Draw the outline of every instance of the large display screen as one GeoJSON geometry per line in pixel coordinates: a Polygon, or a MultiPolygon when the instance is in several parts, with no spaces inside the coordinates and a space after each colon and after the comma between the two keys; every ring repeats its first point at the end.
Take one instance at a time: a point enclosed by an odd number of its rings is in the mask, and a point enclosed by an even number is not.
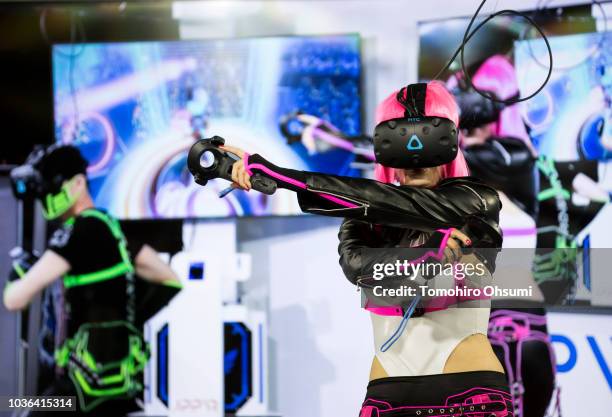
{"type": "MultiPolygon", "coordinates": [[[[612,35],[608,32],[553,37],[548,39],[554,54],[554,70],[549,82],[539,94],[521,105],[522,118],[528,129],[530,137],[538,154],[546,156],[555,163],[540,164],[542,170],[540,200],[539,235],[548,247],[558,247],[557,241],[569,242],[579,248],[582,255],[577,284],[574,289],[575,299],[593,305],[612,306],[612,283],[609,278],[610,250],[612,243],[609,233],[612,222],[610,199],[612,195],[612,52],[609,47],[612,35]],[[571,239],[560,239],[563,234],[571,239]]],[[[546,76],[545,58],[548,52],[543,40],[517,42],[515,46],[515,66],[518,85],[523,95],[535,90],[546,76]]],[[[544,291],[551,295],[563,288],[560,283],[545,282],[544,291]]]]}
{"type": "MultiPolygon", "coordinates": [[[[551,47],[555,52],[555,70],[550,81],[540,94],[525,103],[522,109],[523,119],[528,126],[533,143],[540,152],[550,156],[556,160],[570,161],[577,160],[588,160],[599,161],[607,165],[612,159],[612,121],[610,108],[612,101],[612,51],[609,47],[612,36],[611,32],[554,37],[549,39],[551,47]]],[[[546,59],[547,54],[544,42],[540,40],[517,42],[515,49],[515,64],[518,83],[521,90],[527,92],[537,89],[546,75],[546,59]]]]}
{"type": "MultiPolygon", "coordinates": [[[[503,55],[512,59],[514,44],[517,40],[529,39],[540,36],[525,18],[513,15],[500,15],[489,21],[471,37],[464,50],[464,61],[471,74],[475,73],[485,60],[495,55],[503,55]]],[[[461,17],[420,22],[418,26],[419,38],[419,49],[418,74],[420,79],[430,80],[442,69],[461,43],[472,16],[461,17]]],[[[548,36],[596,32],[596,22],[592,15],[593,6],[589,4],[572,6],[547,8],[547,5],[540,4],[541,8],[526,12],[548,36]]],[[[461,69],[460,58],[456,57],[451,66],[439,76],[439,80],[446,80],[461,69]]],[[[483,21],[485,17],[477,17],[472,26],[472,31],[483,21]]],[[[547,56],[542,63],[547,64],[547,56]]]]}
{"type": "Polygon", "coordinates": [[[350,137],[361,134],[361,74],[360,41],[358,35],[331,36],[152,42],[71,44],[55,45],[53,51],[54,116],[56,141],[77,145],[90,163],[88,170],[91,191],[96,205],[123,219],[285,215],[300,213],[295,196],[282,190],[270,197],[254,192],[235,191],[222,198],[217,195],[230,184],[222,180],[211,181],[207,187],[196,186],[186,168],[186,153],[195,140],[216,135],[224,137],[229,144],[241,147],[251,153],[260,153],[276,165],[343,175],[359,175],[351,166],[356,156],[351,150],[327,143],[314,146],[291,135],[287,117],[299,111],[314,116],[331,129],[350,137]]]}

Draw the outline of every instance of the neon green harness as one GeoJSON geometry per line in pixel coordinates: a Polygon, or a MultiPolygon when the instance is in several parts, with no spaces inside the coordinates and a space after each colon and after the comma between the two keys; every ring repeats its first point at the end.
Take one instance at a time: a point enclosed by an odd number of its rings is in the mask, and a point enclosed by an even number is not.
{"type": "MultiPolygon", "coordinates": [[[[80,216],[87,217],[94,217],[102,221],[108,226],[112,233],[119,243],[119,250],[122,260],[118,264],[102,270],[84,274],[76,275],[65,275],[63,279],[64,287],[68,288],[95,283],[115,278],[130,273],[134,273],[134,268],[128,254],[127,243],[124,235],[117,220],[95,209],[89,209],[82,212],[80,216]]],[[[69,225],[74,223],[74,218],[71,218],[65,222],[69,225]]]]}
{"type": "Polygon", "coordinates": [[[67,368],[69,377],[75,385],[80,404],[81,411],[89,412],[105,400],[135,397],[143,388],[138,376],[143,370],[150,356],[149,346],[145,342],[141,333],[131,324],[125,321],[117,321],[101,323],[84,323],[72,338],[66,340],[63,346],[55,354],[57,367],[67,368]],[[108,330],[109,329],[121,329],[128,332],[128,352],[126,356],[113,362],[103,364],[98,362],[88,349],[89,338],[92,332],[108,330]]]}
{"type": "MultiPolygon", "coordinates": [[[[81,325],[75,335],[65,341],[62,347],[55,352],[56,365],[61,368],[67,368],[69,377],[75,385],[82,412],[89,412],[105,400],[133,397],[142,390],[142,385],[139,381],[139,376],[150,357],[149,348],[142,335],[134,326],[128,317],[128,321],[117,321],[98,323],[85,323],[81,325]],[[91,332],[104,332],[110,329],[128,333],[128,352],[126,356],[109,363],[99,363],[88,348],[91,332]]],[[[132,274],[134,270],[127,248],[127,242],[117,220],[95,209],[88,209],[79,214],[84,217],[94,217],[104,222],[117,240],[121,259],[118,264],[105,269],[84,274],[63,276],[63,282],[66,289],[100,282],[132,274]]],[[[72,218],[66,221],[67,226],[72,224],[76,221],[72,218]]]]}
{"type": "Polygon", "coordinates": [[[575,268],[578,252],[577,244],[573,236],[569,235],[569,218],[567,202],[571,197],[571,192],[563,187],[553,160],[545,156],[540,156],[536,164],[539,170],[546,176],[550,183],[550,187],[539,192],[537,196],[539,202],[550,199],[555,199],[558,216],[559,225],[556,231],[555,243],[555,247],[552,252],[535,256],[533,268],[534,278],[537,283],[541,283],[550,280],[554,280],[569,279],[573,281],[577,280],[577,274],[575,268]]]}

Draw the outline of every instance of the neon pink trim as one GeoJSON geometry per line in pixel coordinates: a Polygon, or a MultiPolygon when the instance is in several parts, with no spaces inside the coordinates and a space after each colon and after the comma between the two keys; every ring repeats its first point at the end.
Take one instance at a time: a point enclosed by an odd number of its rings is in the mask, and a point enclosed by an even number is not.
{"type": "MultiPolygon", "coordinates": [[[[470,403],[459,403],[451,405],[439,405],[433,406],[429,405],[413,406],[406,406],[396,407],[384,410],[379,410],[380,415],[381,414],[398,410],[407,409],[416,409],[431,408],[433,409],[443,407],[441,408],[454,407],[465,407],[470,405],[470,403]]],[[[507,405],[504,398],[500,400],[492,400],[487,404],[502,404],[507,410],[507,405]]],[[[443,414],[428,414],[433,417],[454,415],[445,411],[443,414]]],[[[473,411],[468,411],[463,415],[476,414],[484,414],[484,412],[480,412],[477,410],[473,411]]],[[[453,413],[456,415],[461,415],[458,413],[453,413]]],[[[505,410],[501,410],[498,412],[507,411],[505,410]]]]}
{"type": "Polygon", "coordinates": [[[511,317],[507,316],[502,316],[504,317],[500,317],[496,322],[496,323],[499,322],[499,324],[504,325],[510,324],[513,321],[511,317]]]}
{"type": "Polygon", "coordinates": [[[445,234],[439,247],[437,253],[430,251],[426,252],[424,255],[411,262],[421,262],[425,260],[430,257],[433,257],[438,260],[442,260],[444,257],[444,249],[446,246],[448,240],[451,236],[452,228],[447,230],[439,229],[438,231],[445,234]]]}
{"type": "MultiPolygon", "coordinates": [[[[554,350],[547,334],[531,328],[531,324],[542,325],[546,325],[546,320],[544,316],[508,310],[499,310],[492,314],[489,324],[489,336],[491,344],[501,347],[504,353],[504,358],[505,368],[508,375],[508,380],[510,387],[516,384],[523,386],[522,371],[522,360],[523,344],[532,341],[536,341],[544,344],[548,350],[551,367],[554,376],[556,372],[554,350]],[[510,352],[509,341],[516,341],[516,361],[513,367],[510,358],[510,352]]],[[[517,415],[523,415],[524,409],[524,397],[522,392],[512,393],[515,410],[519,410],[517,415]]]]}
{"type": "Polygon", "coordinates": [[[360,413],[359,417],[372,417],[374,411],[378,411],[378,409],[374,406],[363,406],[360,413]]]}
{"type": "MultiPolygon", "coordinates": [[[[253,176],[252,171],[253,169],[257,169],[262,171],[268,175],[274,178],[287,183],[303,189],[307,189],[307,185],[301,182],[294,179],[277,173],[273,171],[261,164],[248,164],[248,157],[249,156],[245,155],[244,162],[248,174],[253,176]]],[[[359,206],[355,204],[348,202],[334,196],[329,195],[325,193],[315,192],[320,196],[339,205],[350,208],[358,208],[359,206]]]]}
{"type": "Polygon", "coordinates": [[[514,330],[516,335],[519,340],[523,339],[529,335],[530,333],[530,328],[526,326],[522,326],[518,325],[514,330]]]}
{"type": "Polygon", "coordinates": [[[245,167],[251,176],[253,169],[258,169],[264,172],[270,176],[277,179],[295,186],[299,188],[305,189],[307,188],[306,184],[296,180],[274,172],[268,168],[261,164],[256,164],[258,163],[248,165],[247,166],[245,162],[245,167]]]}
{"type": "Polygon", "coordinates": [[[245,151],[243,158],[243,164],[247,173],[250,175],[248,176],[252,176],[253,174],[250,168],[249,161],[250,154],[249,154],[246,152],[245,151]]]}
{"type": "MultiPolygon", "coordinates": [[[[363,403],[361,410],[369,413],[365,415],[370,415],[375,408],[380,415],[398,410],[404,410],[430,408],[433,409],[439,408],[462,407],[473,405],[499,404],[503,405],[504,409],[493,413],[494,415],[509,410],[506,401],[511,401],[511,395],[507,392],[490,388],[480,387],[474,387],[463,392],[447,397],[445,404],[406,406],[392,407],[390,403],[383,401],[367,398],[363,403]],[[453,398],[462,397],[474,390],[480,390],[481,393],[465,398],[459,402],[453,402],[453,398]],[[379,403],[384,405],[384,407],[379,407],[375,405],[370,405],[373,403],[379,403]]],[[[445,416],[451,415],[447,409],[441,414],[436,413],[434,416],[446,415],[445,416]]],[[[482,414],[477,410],[471,411],[465,410],[468,414],[482,414]]]]}
{"type": "MultiPolygon", "coordinates": [[[[470,301],[480,299],[486,299],[491,297],[483,296],[479,297],[436,297],[431,300],[425,308],[425,313],[447,309],[448,307],[461,301],[470,301]]],[[[428,251],[420,257],[408,263],[410,265],[421,262],[423,262],[430,257],[432,257],[438,260],[442,260],[444,256],[444,250],[454,228],[447,229],[437,229],[438,232],[445,234],[437,253],[432,251],[428,251]]],[[[367,303],[365,309],[375,314],[385,316],[403,316],[401,307],[397,306],[388,307],[368,306],[367,303]]]]}
{"type": "Polygon", "coordinates": [[[369,401],[372,402],[380,403],[385,405],[390,408],[392,407],[390,403],[385,401],[373,399],[371,398],[366,398],[366,401],[365,399],[364,403],[369,401]]]}
{"type": "Polygon", "coordinates": [[[507,310],[497,310],[491,314],[491,318],[502,316],[508,316],[512,318],[510,319],[525,320],[535,323],[535,324],[544,325],[546,324],[546,317],[539,315],[530,313],[514,311],[515,310],[507,310]]]}
{"type": "MultiPolygon", "coordinates": [[[[439,408],[460,407],[468,407],[475,404],[481,405],[490,404],[488,405],[499,404],[503,405],[504,409],[493,413],[497,413],[507,411],[507,407],[506,400],[509,401],[511,400],[502,397],[501,399],[489,399],[489,401],[485,403],[477,403],[465,402],[471,398],[467,398],[464,402],[454,404],[438,405],[429,405],[407,406],[393,407],[385,409],[378,409],[378,407],[369,405],[362,406],[362,410],[366,409],[370,414],[374,408],[381,414],[392,412],[399,410],[421,409],[428,408],[435,409],[439,408]]],[[[438,413],[434,414],[428,414],[433,417],[459,415],[459,413],[449,413],[447,409],[441,414],[438,413]]],[[[468,411],[463,415],[478,414],[484,414],[485,412],[476,410],[472,411],[468,411]]],[[[486,394],[480,394],[482,395],[486,396],[486,394]]],[[[373,401],[369,399],[366,401],[373,401]]]]}
{"type": "Polygon", "coordinates": [[[533,235],[537,233],[537,231],[535,227],[531,227],[533,228],[506,228],[502,229],[504,237],[505,236],[526,236],[533,235]]]}
{"type": "MultiPolygon", "coordinates": [[[[355,146],[350,141],[342,139],[327,132],[316,126],[313,130],[313,137],[316,132],[320,140],[321,140],[339,148],[352,152],[355,150],[355,146]]],[[[374,152],[369,152],[361,154],[370,160],[375,161],[375,157],[374,152]]]]}
{"type": "Polygon", "coordinates": [[[448,398],[452,398],[463,395],[475,390],[479,389],[487,391],[489,391],[501,394],[502,396],[506,396],[510,398],[511,396],[509,392],[499,390],[486,387],[474,387],[467,390],[454,395],[448,398]]]}
{"type": "Polygon", "coordinates": [[[336,197],[323,193],[321,193],[317,192],[318,195],[333,202],[346,207],[351,208],[358,208],[359,206],[355,204],[347,202],[336,197]]]}
{"type": "Polygon", "coordinates": [[[400,306],[381,307],[371,306],[373,307],[366,306],[365,309],[375,314],[383,316],[395,316],[399,317],[403,316],[402,310],[400,306]]]}
{"type": "Polygon", "coordinates": [[[415,263],[423,262],[430,257],[432,257],[440,261],[444,258],[444,249],[446,246],[448,240],[451,236],[452,231],[455,229],[450,228],[448,229],[438,229],[437,231],[441,233],[445,234],[439,247],[437,253],[430,250],[428,251],[420,257],[416,259],[409,262],[408,265],[417,264],[415,263]]]}

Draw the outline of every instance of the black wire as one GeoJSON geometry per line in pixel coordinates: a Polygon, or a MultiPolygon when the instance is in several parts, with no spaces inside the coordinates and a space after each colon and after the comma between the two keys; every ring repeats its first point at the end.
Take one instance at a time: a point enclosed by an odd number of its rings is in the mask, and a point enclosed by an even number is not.
{"type": "MultiPolygon", "coordinates": [[[[433,78],[433,80],[437,80],[441,76],[443,72],[447,70],[454,61],[461,50],[462,43],[457,49],[453,55],[446,64],[433,78]]],[[[487,21],[483,21],[474,28],[474,29],[465,40],[463,41],[467,43],[473,36],[487,21]]],[[[480,9],[486,0],[484,0],[479,9],[480,9]]],[[[471,21],[474,21],[475,14],[471,21]]]]}
{"type": "MultiPolygon", "coordinates": [[[[469,84],[476,93],[494,102],[500,103],[508,105],[526,101],[532,98],[542,91],[550,79],[553,68],[553,57],[551,48],[548,40],[542,29],[526,14],[513,10],[502,10],[491,15],[483,21],[483,24],[500,15],[513,15],[522,17],[529,22],[532,26],[536,28],[541,35],[547,47],[549,58],[549,69],[546,77],[544,81],[538,89],[528,96],[506,99],[497,99],[492,93],[480,90],[475,86],[466,68],[464,60],[464,48],[469,30],[474,19],[473,18],[464,35],[464,42],[461,44],[460,49],[461,66],[465,76],[469,84]]],[[[483,4],[487,1],[484,0],[482,4],[483,4]]]]}
{"type": "MultiPolygon", "coordinates": [[[[578,62],[574,64],[562,67],[557,67],[552,70],[557,71],[566,71],[578,67],[600,52],[603,47],[606,40],[608,27],[607,15],[606,15],[604,6],[597,0],[591,0],[591,5],[596,5],[600,10],[604,23],[604,27],[601,33],[599,41],[593,50],[588,55],[578,62]]],[[[545,64],[541,63],[538,58],[534,55],[532,47],[530,42],[527,43],[529,54],[538,66],[545,68],[545,64]]],[[[537,13],[547,9],[548,3],[541,7],[538,5],[544,1],[540,0],[533,14],[535,18],[537,13]]],[[[528,30],[527,28],[521,33],[520,40],[525,40],[528,30]]]]}
{"type": "Polygon", "coordinates": [[[441,76],[443,72],[447,70],[459,54],[461,59],[461,67],[470,86],[475,92],[491,101],[508,105],[529,100],[539,93],[547,84],[552,74],[553,64],[553,57],[549,42],[541,28],[526,14],[513,10],[502,10],[490,15],[480,23],[470,32],[472,26],[480,11],[486,2],[486,0],[483,0],[472,17],[464,34],[462,42],[451,58],[447,63],[436,75],[433,79],[436,80],[441,76]],[[548,50],[549,56],[549,70],[546,78],[542,84],[535,92],[528,96],[508,99],[505,100],[494,97],[492,93],[478,89],[474,84],[466,68],[464,58],[464,48],[467,43],[482,26],[494,18],[502,15],[512,15],[522,17],[538,30],[544,40],[548,50]]]}
{"type": "MultiPolygon", "coordinates": [[[[70,43],[69,66],[68,80],[71,97],[73,103],[74,119],[74,126],[73,139],[76,140],[79,135],[80,123],[80,119],[77,100],[76,95],[75,83],[74,78],[74,64],[75,58],[79,55],[75,55],[74,50],[75,46],[76,25],[74,14],[71,14],[70,21],[70,43]]],[[[78,54],[82,53],[83,45],[80,53],[78,54]]]]}
{"type": "MultiPolygon", "coordinates": [[[[41,11],[39,18],[39,28],[44,41],[50,46],[53,46],[56,42],[49,37],[46,24],[47,20],[47,15],[48,9],[46,8],[41,11]]],[[[82,45],[78,52],[74,52],[73,48],[71,48],[71,52],[67,53],[62,50],[64,48],[55,48],[54,52],[62,56],[69,58],[73,55],[76,57],[82,54],[86,46],[82,45]]],[[[84,43],[87,41],[83,23],[79,18],[78,22],[80,38],[79,43],[84,43]]],[[[73,19],[74,11],[71,14],[71,31],[70,44],[76,43],[76,37],[72,30],[73,19]]]]}
{"type": "Polygon", "coordinates": [[[396,95],[396,99],[404,108],[406,112],[406,117],[415,117],[424,116],[424,114],[419,114],[419,109],[418,111],[415,98],[412,94],[409,98],[408,95],[408,89],[409,88],[405,87],[401,89],[396,95]],[[409,100],[413,101],[410,106],[409,100]],[[405,97],[403,96],[405,91],[405,97]]]}
{"type": "MultiPolygon", "coordinates": [[[[75,71],[75,59],[79,57],[85,50],[85,44],[87,41],[83,21],[77,18],[80,11],[70,10],[70,28],[69,53],[65,52],[63,47],[56,46],[53,50],[53,52],[68,59],[68,82],[74,115],[73,116],[74,124],[73,141],[77,142],[80,136],[81,124],[78,100],[76,95],[75,78],[74,69],[75,71]]],[[[53,40],[48,36],[46,23],[47,17],[47,10],[46,8],[41,11],[39,19],[39,26],[42,37],[49,46],[54,46],[53,40]]]]}

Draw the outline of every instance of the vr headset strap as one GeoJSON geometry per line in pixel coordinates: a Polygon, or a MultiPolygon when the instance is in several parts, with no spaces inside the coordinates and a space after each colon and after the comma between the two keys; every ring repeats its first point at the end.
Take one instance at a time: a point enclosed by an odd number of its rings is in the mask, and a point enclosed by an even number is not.
{"type": "Polygon", "coordinates": [[[413,110],[416,113],[411,115],[407,114],[406,113],[406,117],[413,116],[425,116],[425,105],[426,95],[427,83],[417,83],[415,84],[411,84],[406,87],[406,99],[407,103],[413,110]]]}

